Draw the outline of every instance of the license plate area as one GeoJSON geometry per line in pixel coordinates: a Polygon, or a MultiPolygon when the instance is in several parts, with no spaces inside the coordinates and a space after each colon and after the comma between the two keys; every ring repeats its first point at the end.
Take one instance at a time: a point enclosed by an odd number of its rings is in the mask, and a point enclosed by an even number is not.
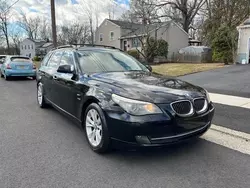
{"type": "Polygon", "coordinates": [[[19,65],[18,64],[17,69],[27,69],[27,66],[23,65],[19,65]]]}

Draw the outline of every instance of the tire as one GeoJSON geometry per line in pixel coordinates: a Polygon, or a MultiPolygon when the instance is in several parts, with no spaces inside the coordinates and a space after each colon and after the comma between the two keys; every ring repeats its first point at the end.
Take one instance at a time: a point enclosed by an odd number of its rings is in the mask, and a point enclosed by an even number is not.
{"type": "Polygon", "coordinates": [[[37,100],[38,104],[40,107],[41,108],[46,108],[48,105],[46,102],[44,97],[43,86],[41,82],[39,82],[37,86],[37,100]]]}
{"type": "Polygon", "coordinates": [[[0,70],[0,77],[3,78],[4,76],[0,70]]]}
{"type": "Polygon", "coordinates": [[[84,116],[84,120],[83,125],[88,143],[90,147],[94,152],[99,153],[105,153],[109,151],[110,151],[111,145],[108,129],[105,117],[103,112],[99,105],[95,103],[91,103],[87,108],[84,116]],[[92,133],[92,138],[91,135],[91,131],[92,133]]]}
{"type": "Polygon", "coordinates": [[[10,76],[8,76],[5,74],[4,73],[4,77],[7,82],[10,78],[10,76]]]}

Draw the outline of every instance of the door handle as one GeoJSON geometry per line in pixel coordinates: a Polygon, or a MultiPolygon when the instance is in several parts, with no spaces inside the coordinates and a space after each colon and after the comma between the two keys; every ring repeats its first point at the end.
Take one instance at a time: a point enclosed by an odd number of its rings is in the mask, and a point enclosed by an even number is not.
{"type": "Polygon", "coordinates": [[[55,80],[59,79],[58,78],[58,77],[54,75],[53,78],[55,80]]]}

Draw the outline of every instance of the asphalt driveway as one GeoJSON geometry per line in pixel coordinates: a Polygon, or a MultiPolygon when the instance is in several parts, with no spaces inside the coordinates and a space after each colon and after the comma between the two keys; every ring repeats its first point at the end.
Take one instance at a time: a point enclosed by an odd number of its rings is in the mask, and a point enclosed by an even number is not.
{"type": "Polygon", "coordinates": [[[209,92],[216,93],[231,95],[245,97],[250,97],[250,65],[232,65],[227,67],[193,74],[180,77],[181,79],[206,88],[209,92]]]}

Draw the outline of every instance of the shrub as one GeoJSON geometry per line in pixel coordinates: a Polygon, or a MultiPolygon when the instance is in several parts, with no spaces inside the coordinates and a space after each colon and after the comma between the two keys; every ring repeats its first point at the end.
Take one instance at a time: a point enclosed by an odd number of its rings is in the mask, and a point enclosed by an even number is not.
{"type": "Polygon", "coordinates": [[[137,59],[141,58],[140,57],[140,53],[136,50],[129,50],[127,53],[137,59]]]}
{"type": "Polygon", "coordinates": [[[33,61],[40,61],[42,59],[40,57],[36,56],[34,56],[33,61]]]}
{"type": "Polygon", "coordinates": [[[145,53],[144,53],[146,61],[149,62],[149,63],[154,61],[154,59],[157,55],[157,40],[156,40],[152,37],[147,37],[146,42],[145,49],[145,53]]]}
{"type": "Polygon", "coordinates": [[[166,58],[168,57],[168,42],[164,41],[166,40],[161,39],[157,41],[157,54],[158,56],[162,56],[166,58]]]}

